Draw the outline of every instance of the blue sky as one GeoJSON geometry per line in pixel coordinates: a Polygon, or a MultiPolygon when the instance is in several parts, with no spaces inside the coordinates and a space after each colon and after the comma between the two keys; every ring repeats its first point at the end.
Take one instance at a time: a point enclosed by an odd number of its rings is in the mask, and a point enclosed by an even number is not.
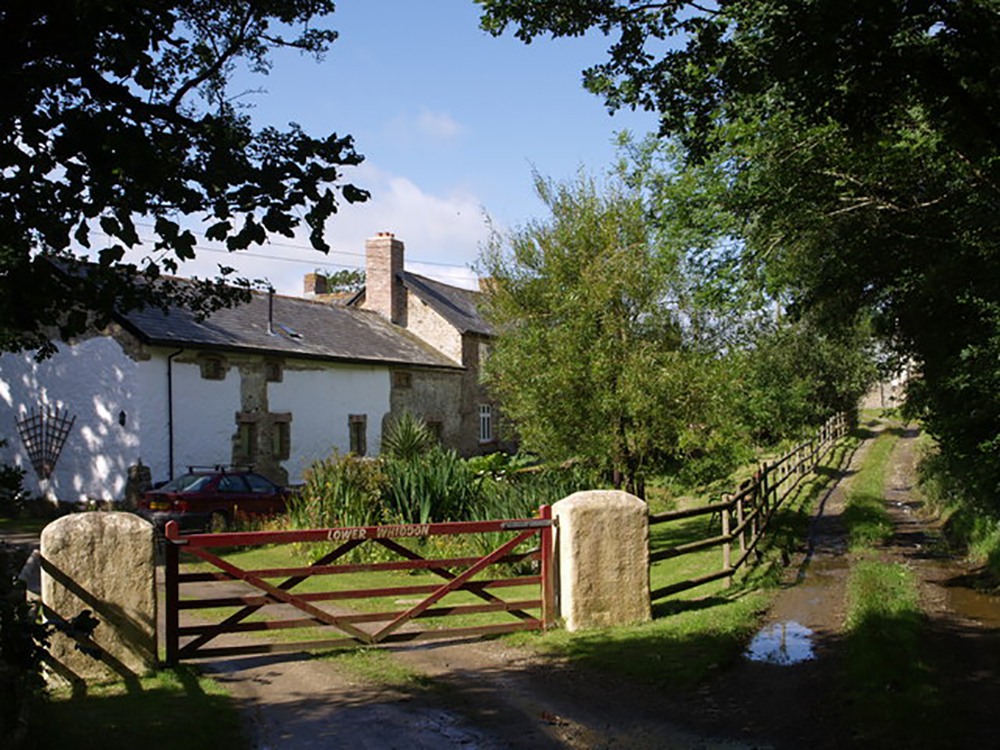
{"type": "Polygon", "coordinates": [[[240,259],[207,250],[181,270],[186,275],[211,275],[218,263],[231,264],[250,277],[267,277],[279,292],[298,293],[304,272],[361,264],[365,237],[390,230],[406,243],[407,268],[467,286],[474,284],[471,266],[487,233],[484,211],[500,226],[516,225],[545,213],[531,188],[531,169],[558,180],[571,177],[580,166],[599,172],[614,162],[613,133],[625,129],[642,133],[655,128],[655,117],[645,113],[620,112],[610,117],[600,99],[581,88],[581,70],[603,59],[608,42],[599,34],[580,39],[538,41],[526,46],[509,35],[495,39],[478,28],[479,8],[470,0],[341,0],[328,23],[341,34],[321,63],[290,51],[276,55],[271,73],[264,77],[237,76],[232,90],[267,89],[241,98],[257,126],[297,123],[312,135],[351,134],[366,161],[348,172],[347,179],[372,192],[372,199],[362,206],[346,206],[328,225],[331,256],[288,246],[308,243],[293,241],[253,249],[240,259]]]}

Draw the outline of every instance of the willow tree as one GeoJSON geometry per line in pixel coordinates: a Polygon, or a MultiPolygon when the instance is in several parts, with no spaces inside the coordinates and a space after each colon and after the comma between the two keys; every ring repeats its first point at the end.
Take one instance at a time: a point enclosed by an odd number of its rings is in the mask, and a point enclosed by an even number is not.
{"type": "Polygon", "coordinates": [[[641,492],[643,477],[677,456],[694,431],[703,430],[712,390],[705,382],[711,372],[700,356],[683,348],[683,326],[672,293],[678,274],[678,256],[658,241],[647,220],[641,197],[614,180],[602,184],[582,174],[573,181],[558,183],[535,177],[535,189],[551,214],[506,233],[494,232],[481,257],[479,271],[488,278],[487,315],[499,333],[484,370],[487,384],[501,401],[506,420],[515,428],[524,448],[550,459],[584,457],[612,473],[617,485],[641,492]]]}

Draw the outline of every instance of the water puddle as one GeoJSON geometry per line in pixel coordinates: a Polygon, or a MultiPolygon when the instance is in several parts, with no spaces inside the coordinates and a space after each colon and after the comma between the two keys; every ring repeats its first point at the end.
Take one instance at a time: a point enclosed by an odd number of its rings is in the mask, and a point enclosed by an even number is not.
{"type": "Polygon", "coordinates": [[[961,587],[948,588],[948,596],[950,608],[964,616],[978,621],[989,628],[1000,628],[1000,598],[966,587],[961,587]]]}
{"type": "Polygon", "coordinates": [[[762,662],[784,666],[792,665],[814,658],[813,643],[813,631],[795,621],[783,621],[768,625],[755,636],[744,655],[752,661],[762,662]]]}

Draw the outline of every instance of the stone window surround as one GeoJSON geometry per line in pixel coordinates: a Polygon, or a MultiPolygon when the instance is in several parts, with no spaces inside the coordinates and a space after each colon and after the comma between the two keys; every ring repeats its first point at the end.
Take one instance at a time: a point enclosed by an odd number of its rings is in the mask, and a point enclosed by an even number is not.
{"type": "Polygon", "coordinates": [[[356,455],[363,456],[367,454],[367,414],[349,414],[349,450],[356,455]]]}
{"type": "MultiPolygon", "coordinates": [[[[235,416],[238,439],[240,443],[238,454],[240,458],[253,463],[257,455],[257,443],[259,432],[259,425],[287,425],[280,455],[271,456],[278,460],[286,460],[290,457],[291,445],[290,424],[293,420],[293,415],[289,413],[274,413],[238,412],[235,416]],[[244,441],[248,443],[249,451],[244,451],[244,441]],[[246,437],[241,434],[245,429],[246,437]]],[[[268,446],[274,451],[274,438],[268,446]]]]}
{"type": "Polygon", "coordinates": [[[226,358],[220,355],[200,355],[197,360],[199,365],[201,378],[207,380],[225,380],[228,368],[226,358]]]}

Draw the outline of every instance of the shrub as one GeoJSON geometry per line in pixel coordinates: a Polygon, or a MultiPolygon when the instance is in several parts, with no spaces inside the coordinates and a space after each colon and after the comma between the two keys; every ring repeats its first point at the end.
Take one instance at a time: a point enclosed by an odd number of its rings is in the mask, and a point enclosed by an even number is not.
{"type": "Polygon", "coordinates": [[[321,528],[343,526],[366,526],[377,525],[389,520],[383,498],[386,477],[382,470],[382,462],[378,460],[334,453],[330,458],[314,463],[306,473],[304,486],[299,495],[290,499],[288,514],[291,525],[296,528],[321,528]]]}
{"type": "Polygon", "coordinates": [[[426,523],[432,521],[446,521],[469,520],[481,496],[481,477],[453,451],[435,446],[428,451],[406,458],[388,458],[384,464],[387,479],[385,499],[392,515],[401,519],[405,523],[426,523]]]}

